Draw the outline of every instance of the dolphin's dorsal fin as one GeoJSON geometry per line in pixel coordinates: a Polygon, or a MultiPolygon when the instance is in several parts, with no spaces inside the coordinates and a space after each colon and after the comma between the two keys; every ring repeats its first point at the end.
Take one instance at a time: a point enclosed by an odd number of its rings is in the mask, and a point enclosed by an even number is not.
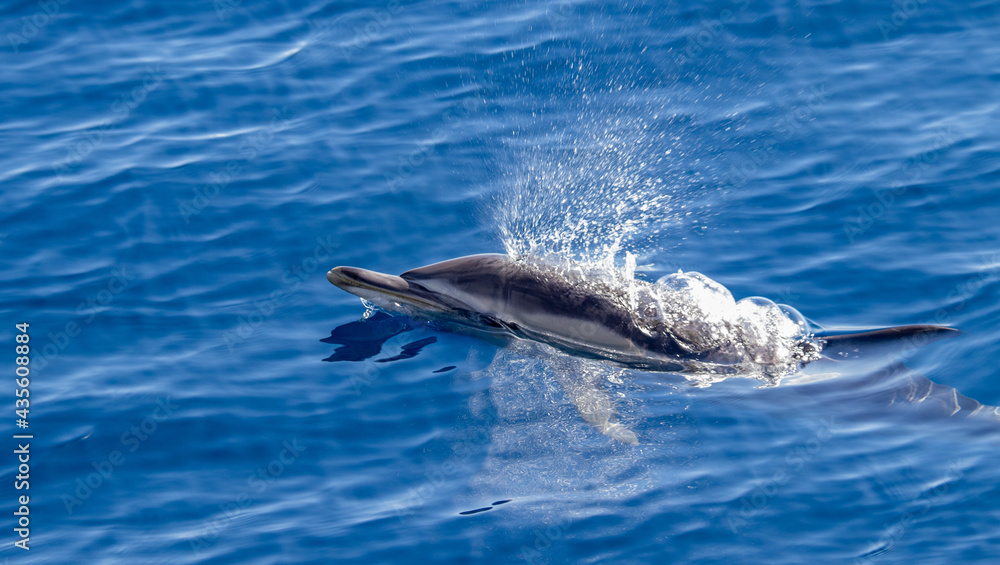
{"type": "Polygon", "coordinates": [[[848,334],[826,335],[817,335],[816,339],[822,340],[824,344],[822,351],[823,356],[832,359],[855,359],[876,351],[912,349],[936,341],[961,335],[961,331],[950,327],[927,325],[908,325],[848,334]]]}

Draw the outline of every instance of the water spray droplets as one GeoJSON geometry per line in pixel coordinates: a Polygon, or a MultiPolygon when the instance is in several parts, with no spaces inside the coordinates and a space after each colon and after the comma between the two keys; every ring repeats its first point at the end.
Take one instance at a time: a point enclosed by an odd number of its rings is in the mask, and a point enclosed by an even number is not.
{"type": "Polygon", "coordinates": [[[675,129],[663,129],[664,123],[647,124],[641,116],[658,114],[623,107],[611,110],[597,103],[591,106],[584,95],[584,113],[576,123],[554,124],[547,151],[540,144],[510,156],[511,170],[496,195],[493,218],[507,253],[515,257],[530,257],[556,267],[560,273],[609,291],[638,317],[637,324],[645,333],[670,332],[685,349],[705,360],[705,372],[734,373],[771,377],[791,372],[804,358],[811,328],[795,309],[759,297],[736,301],[728,289],[706,276],[695,272],[670,274],[653,283],[636,279],[637,254],[644,256],[673,232],[675,243],[685,240],[679,226],[690,225],[704,231],[707,205],[697,196],[704,191],[704,180],[687,155],[692,151],[675,129]]]}
{"type": "Polygon", "coordinates": [[[786,305],[779,305],[764,297],[751,297],[735,301],[729,289],[699,272],[679,272],[661,278],[654,284],[658,314],[665,327],[693,353],[703,354],[706,366],[727,365],[744,372],[769,376],[784,374],[794,370],[803,359],[802,341],[807,340],[811,330],[804,317],[795,309],[786,305]]]}

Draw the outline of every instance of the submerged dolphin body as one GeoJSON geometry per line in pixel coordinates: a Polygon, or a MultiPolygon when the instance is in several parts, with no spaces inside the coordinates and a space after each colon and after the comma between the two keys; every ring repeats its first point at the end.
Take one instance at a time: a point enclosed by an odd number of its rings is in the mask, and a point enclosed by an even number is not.
{"type": "MultiPolygon", "coordinates": [[[[608,360],[627,367],[654,371],[723,370],[746,361],[745,350],[736,350],[730,342],[698,341],[656,297],[654,284],[638,281],[623,285],[587,275],[579,270],[562,268],[529,259],[518,259],[499,254],[484,254],[458,258],[411,270],[397,276],[351,267],[336,267],[327,273],[329,282],[382,308],[428,320],[449,330],[501,339],[522,338],[548,344],[573,355],[608,360]]],[[[961,333],[956,330],[937,326],[905,326],[855,334],[797,338],[784,353],[799,364],[817,360],[824,345],[823,357],[838,360],[852,357],[890,341],[909,340],[914,346],[961,333]]],[[[597,382],[581,382],[556,371],[562,386],[585,420],[606,435],[627,443],[638,443],[634,434],[617,423],[612,401],[597,382]]],[[[752,353],[756,361],[765,353],[752,353]]]]}

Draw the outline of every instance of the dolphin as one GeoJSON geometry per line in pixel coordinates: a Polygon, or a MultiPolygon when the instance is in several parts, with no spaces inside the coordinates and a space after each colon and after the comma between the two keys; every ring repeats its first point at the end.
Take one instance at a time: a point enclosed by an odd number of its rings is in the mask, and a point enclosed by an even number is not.
{"type": "Polygon", "coordinates": [[[712,360],[712,352],[691,350],[661,324],[644,324],[629,307],[626,290],[596,278],[584,278],[579,272],[562,270],[548,264],[497,254],[480,254],[445,261],[408,271],[395,276],[353,267],[335,267],[326,276],[331,283],[382,308],[431,321],[448,330],[479,335],[488,338],[520,338],[542,342],[574,355],[609,360],[633,368],[663,371],[682,371],[691,360],[712,360]]]}
{"type": "MultiPolygon", "coordinates": [[[[627,286],[589,275],[581,269],[564,268],[535,259],[497,254],[480,254],[452,259],[411,270],[397,276],[341,265],[326,273],[330,283],[379,307],[428,321],[442,329],[475,335],[492,340],[526,339],[547,344],[574,356],[605,360],[625,367],[651,371],[680,372],[731,366],[743,361],[727,344],[698,344],[670,325],[652,297],[653,284],[634,280],[627,286]]],[[[803,364],[823,358],[836,361],[859,357],[864,351],[892,342],[911,343],[916,346],[962,333],[944,326],[912,325],[841,335],[806,336],[795,342],[793,356],[803,364]]],[[[564,389],[585,420],[603,433],[626,443],[637,443],[635,434],[618,424],[610,397],[599,390],[599,382],[575,382],[556,370],[564,389]]]]}

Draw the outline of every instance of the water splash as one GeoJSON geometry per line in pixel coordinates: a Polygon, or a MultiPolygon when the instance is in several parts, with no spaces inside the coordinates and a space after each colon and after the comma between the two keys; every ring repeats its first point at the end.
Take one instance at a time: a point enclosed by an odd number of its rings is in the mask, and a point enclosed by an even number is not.
{"type": "Polygon", "coordinates": [[[679,272],[658,279],[652,287],[650,301],[639,307],[645,316],[656,316],[680,342],[694,354],[704,354],[704,360],[694,363],[691,380],[706,386],[728,375],[738,374],[760,378],[769,384],[777,384],[781,377],[796,371],[801,364],[818,359],[820,346],[811,337],[812,329],[802,315],[791,306],[777,304],[764,297],[749,297],[736,301],[728,289],[700,272],[679,272]]]}
{"type": "Polygon", "coordinates": [[[552,254],[542,257],[524,256],[519,259],[549,277],[559,277],[611,301],[632,315],[634,325],[651,337],[667,334],[686,352],[676,360],[685,367],[684,374],[697,384],[706,386],[729,376],[755,377],[772,386],[805,363],[819,359],[819,343],[812,338],[813,329],[799,312],[790,306],[776,303],[761,297],[750,297],[737,301],[723,285],[698,272],[676,272],[651,283],[635,276],[636,258],[627,251],[623,265],[609,272],[601,265],[583,264],[552,254]]]}
{"type": "Polygon", "coordinates": [[[595,284],[595,290],[610,290],[626,302],[622,306],[637,314],[639,327],[666,328],[699,360],[692,372],[699,384],[709,384],[728,375],[754,376],[771,384],[815,357],[819,348],[809,338],[810,329],[796,309],[756,297],[736,301],[726,287],[699,273],[678,273],[664,277],[654,284],[636,278],[637,259],[678,244],[681,233],[704,228],[712,211],[692,205],[707,194],[679,135],[673,134],[670,125],[651,112],[649,121],[631,112],[634,107],[602,116],[588,110],[579,121],[552,135],[554,149],[520,148],[510,160],[512,166],[494,200],[490,217],[508,255],[544,262],[582,284],[595,284]]]}
{"type": "Polygon", "coordinates": [[[697,211],[692,203],[706,192],[698,172],[693,172],[680,127],[672,127],[672,117],[662,117],[645,104],[621,106],[611,112],[600,104],[585,104],[578,121],[554,126],[545,149],[540,146],[507,148],[508,166],[488,214],[508,255],[560,256],[585,264],[610,268],[620,264],[626,253],[647,252],[669,240],[664,236],[703,225],[711,205],[697,211]]]}

